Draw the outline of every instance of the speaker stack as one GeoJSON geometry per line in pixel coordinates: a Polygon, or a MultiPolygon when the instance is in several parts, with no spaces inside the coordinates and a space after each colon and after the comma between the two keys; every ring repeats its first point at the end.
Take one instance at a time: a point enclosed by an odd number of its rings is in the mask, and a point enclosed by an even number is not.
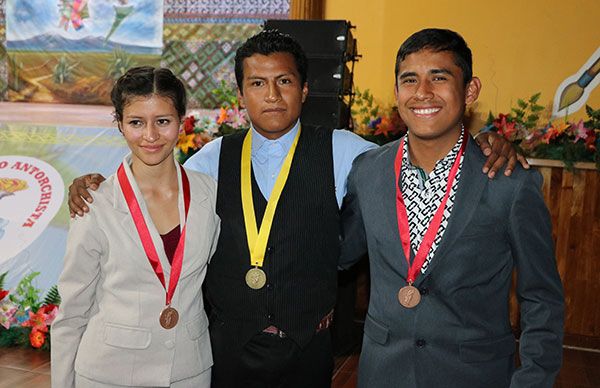
{"type": "Polygon", "coordinates": [[[350,104],[352,89],[354,64],[358,57],[356,46],[356,42],[351,33],[352,25],[346,21],[300,20],[278,20],[265,21],[265,28],[276,29],[291,36],[298,41],[306,53],[308,60],[308,80],[309,94],[304,104],[301,119],[304,124],[334,128],[347,128],[350,116],[350,104]]]}

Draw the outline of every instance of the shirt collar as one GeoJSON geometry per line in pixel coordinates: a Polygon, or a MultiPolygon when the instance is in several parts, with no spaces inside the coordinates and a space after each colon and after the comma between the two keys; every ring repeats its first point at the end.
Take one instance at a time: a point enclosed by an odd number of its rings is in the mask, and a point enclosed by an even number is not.
{"type": "Polygon", "coordinates": [[[300,126],[300,121],[298,120],[292,129],[281,137],[272,140],[265,137],[256,131],[253,125],[251,126],[252,134],[252,157],[256,159],[259,162],[264,163],[270,155],[268,147],[275,144],[280,146],[278,154],[286,155],[289,150],[298,131],[300,126]]]}
{"type": "MultiPolygon", "coordinates": [[[[452,148],[445,157],[437,161],[436,162],[434,168],[430,174],[430,177],[442,174],[450,170],[458,153],[463,142],[465,132],[463,123],[461,125],[461,133],[458,140],[452,148]]],[[[408,134],[405,137],[402,165],[411,170],[421,168],[412,164],[408,150],[408,141],[409,143],[408,134]]]]}

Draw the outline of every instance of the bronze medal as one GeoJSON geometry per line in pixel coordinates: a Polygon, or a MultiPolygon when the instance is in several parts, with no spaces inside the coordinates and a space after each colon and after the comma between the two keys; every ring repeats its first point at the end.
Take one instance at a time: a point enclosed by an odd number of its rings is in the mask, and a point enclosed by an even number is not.
{"type": "Polygon", "coordinates": [[[166,329],[170,329],[174,328],[177,324],[179,319],[179,315],[176,309],[168,306],[161,312],[159,320],[162,327],[166,329]]]}
{"type": "Polygon", "coordinates": [[[401,288],[398,293],[398,299],[400,304],[406,308],[413,308],[419,304],[421,299],[420,293],[418,289],[412,285],[408,285],[401,288]]]}
{"type": "Polygon", "coordinates": [[[249,287],[256,290],[261,289],[266,283],[266,275],[264,271],[257,267],[255,267],[250,269],[247,273],[245,277],[246,282],[249,287]]]}

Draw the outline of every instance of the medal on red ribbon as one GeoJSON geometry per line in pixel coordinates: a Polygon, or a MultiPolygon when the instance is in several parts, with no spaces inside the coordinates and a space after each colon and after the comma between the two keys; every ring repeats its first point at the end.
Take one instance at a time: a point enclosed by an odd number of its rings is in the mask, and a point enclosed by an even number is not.
{"type": "Polygon", "coordinates": [[[176,326],[179,318],[177,310],[171,306],[171,301],[178,283],[181,273],[184,251],[187,222],[187,218],[190,202],[190,190],[189,181],[184,169],[180,165],[185,211],[185,217],[184,226],[173,257],[168,287],[165,284],[164,272],[157,252],[136,196],[127,176],[123,164],[121,164],[118,170],[117,175],[118,180],[126,201],[147,257],[156,275],[166,291],[166,300],[165,307],[160,314],[159,321],[162,327],[166,329],[170,329],[176,326]]]}
{"type": "Polygon", "coordinates": [[[397,296],[400,304],[406,308],[412,308],[418,305],[421,299],[420,292],[413,284],[429,253],[438,231],[442,220],[446,203],[451,191],[452,185],[457,174],[461,158],[468,140],[468,136],[463,135],[463,142],[449,173],[445,194],[431,221],[418,249],[411,266],[410,259],[410,254],[411,250],[409,226],[407,211],[400,187],[400,179],[404,148],[404,144],[405,138],[402,139],[397,152],[394,165],[396,182],[396,209],[399,233],[403,249],[408,266],[407,285],[400,288],[397,296]]]}

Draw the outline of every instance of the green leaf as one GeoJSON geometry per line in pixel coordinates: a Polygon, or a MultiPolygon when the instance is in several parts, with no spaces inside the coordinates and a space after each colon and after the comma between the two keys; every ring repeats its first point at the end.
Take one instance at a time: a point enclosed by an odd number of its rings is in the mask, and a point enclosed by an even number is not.
{"type": "Polygon", "coordinates": [[[0,274],[0,289],[4,289],[4,282],[6,277],[8,273],[8,271],[4,272],[5,273],[0,274]]]}
{"type": "Polygon", "coordinates": [[[594,112],[594,111],[591,106],[590,106],[586,104],[586,114],[590,117],[592,117],[594,112]]]}
{"type": "Polygon", "coordinates": [[[531,105],[530,108],[531,111],[534,112],[538,112],[544,110],[544,107],[540,105],[531,105]]]}
{"type": "Polygon", "coordinates": [[[541,92],[538,92],[530,97],[529,102],[529,103],[534,104],[538,101],[541,95],[541,92]]]}
{"type": "Polygon", "coordinates": [[[525,100],[519,99],[517,101],[518,106],[523,109],[524,109],[528,106],[527,102],[523,101],[525,100]]]}
{"type": "Polygon", "coordinates": [[[524,117],[525,113],[525,111],[513,108],[511,109],[515,114],[517,119],[522,119],[524,117]]]}
{"type": "Polygon", "coordinates": [[[29,341],[29,335],[31,329],[14,325],[7,330],[3,328],[0,328],[0,347],[25,346],[29,341]]]}
{"type": "Polygon", "coordinates": [[[9,296],[10,300],[19,305],[23,308],[31,307],[32,311],[37,311],[40,305],[39,294],[40,290],[34,287],[32,284],[33,279],[39,275],[39,272],[33,272],[24,277],[19,283],[16,288],[14,293],[9,296]]]}
{"type": "Polygon", "coordinates": [[[61,301],[61,298],[58,291],[57,285],[53,285],[47,293],[44,299],[42,304],[45,305],[52,304],[56,305],[60,305],[61,301]]]}

